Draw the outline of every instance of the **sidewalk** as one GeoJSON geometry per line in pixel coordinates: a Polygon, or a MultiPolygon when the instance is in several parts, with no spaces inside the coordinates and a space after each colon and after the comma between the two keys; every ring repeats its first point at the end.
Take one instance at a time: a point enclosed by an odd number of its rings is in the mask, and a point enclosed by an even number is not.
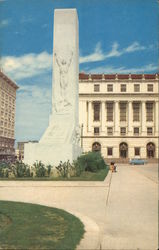
{"type": "Polygon", "coordinates": [[[86,232],[84,236],[77,248],[79,250],[92,250],[100,248],[101,236],[100,225],[103,225],[104,219],[105,210],[107,194],[109,186],[110,180],[110,172],[105,180],[106,181],[77,181],[64,181],[25,181],[0,181],[0,199],[3,200],[17,201],[34,203],[63,209],[73,214],[78,217],[84,223],[86,232]]]}
{"type": "Polygon", "coordinates": [[[120,249],[125,250],[133,250],[137,249],[144,250],[154,250],[158,248],[158,186],[156,182],[152,180],[147,176],[143,175],[144,170],[140,172],[140,169],[136,166],[125,165],[117,167],[118,172],[112,174],[111,184],[110,186],[109,197],[106,209],[106,213],[105,226],[103,230],[102,250],[111,250],[109,249],[118,250],[120,249]]]}
{"type": "Polygon", "coordinates": [[[156,176],[157,176],[157,168],[146,166],[138,166],[122,165],[117,167],[117,173],[110,173],[104,182],[46,182],[39,181],[35,182],[25,181],[0,181],[0,200],[7,200],[28,202],[57,207],[64,209],[73,213],[86,223],[86,228],[89,232],[84,235],[84,240],[80,242],[78,249],[89,250],[94,250],[98,247],[91,247],[94,246],[98,246],[102,250],[157,250],[158,230],[158,188],[156,176]]]}

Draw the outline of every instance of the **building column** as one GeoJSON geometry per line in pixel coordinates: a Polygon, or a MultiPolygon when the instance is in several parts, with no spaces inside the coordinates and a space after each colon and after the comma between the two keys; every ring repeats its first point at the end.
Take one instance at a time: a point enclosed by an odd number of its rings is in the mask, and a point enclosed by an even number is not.
{"type": "Polygon", "coordinates": [[[155,136],[158,136],[159,130],[159,103],[158,99],[155,103],[155,136]]]}
{"type": "Polygon", "coordinates": [[[145,136],[147,134],[146,127],[146,105],[145,101],[142,101],[142,136],[145,136]]]}
{"type": "Polygon", "coordinates": [[[106,110],[105,101],[102,101],[101,110],[101,131],[104,132],[105,131],[106,119],[106,110]]]}
{"type": "Polygon", "coordinates": [[[92,102],[90,101],[88,101],[88,132],[91,132],[92,126],[92,102]]]}
{"type": "Polygon", "coordinates": [[[132,127],[133,121],[133,114],[132,101],[128,101],[128,134],[131,135],[132,135],[133,129],[133,125],[132,127]]]}
{"type": "Polygon", "coordinates": [[[82,101],[82,108],[80,109],[79,118],[81,117],[81,121],[80,124],[82,125],[83,123],[83,133],[86,134],[87,132],[87,101],[82,101]]]}
{"type": "Polygon", "coordinates": [[[115,132],[114,130],[115,134],[115,135],[119,135],[119,127],[120,129],[119,118],[120,113],[119,110],[119,101],[115,101],[114,116],[114,126],[115,132]]]}

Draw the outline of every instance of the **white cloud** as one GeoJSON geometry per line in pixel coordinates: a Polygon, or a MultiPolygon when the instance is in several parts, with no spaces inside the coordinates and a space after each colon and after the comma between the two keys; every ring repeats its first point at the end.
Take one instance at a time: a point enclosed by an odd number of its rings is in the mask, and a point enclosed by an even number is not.
{"type": "Polygon", "coordinates": [[[80,63],[93,62],[102,61],[108,58],[114,57],[118,57],[124,54],[128,53],[132,53],[136,51],[148,49],[146,47],[141,45],[137,42],[135,41],[127,47],[119,50],[119,44],[116,42],[113,43],[111,51],[110,51],[106,53],[102,51],[100,42],[98,42],[93,53],[86,56],[80,56],[80,63]]]}
{"type": "MultiPolygon", "coordinates": [[[[45,73],[46,74],[51,71],[52,67],[52,55],[45,51],[44,51],[39,54],[32,53],[20,56],[8,56],[2,57],[1,61],[0,66],[4,71],[9,76],[16,81],[19,80],[28,78],[40,75],[45,73]]],[[[121,49],[119,49],[119,44],[116,42],[114,42],[110,51],[106,53],[103,52],[101,48],[101,43],[99,42],[96,46],[93,53],[86,56],[80,56],[80,64],[84,63],[102,61],[112,57],[118,57],[122,55],[127,53],[131,53],[137,51],[147,49],[146,47],[141,45],[137,42],[132,43],[132,44],[125,48],[121,49]]]]}
{"type": "Polygon", "coordinates": [[[12,79],[16,80],[19,80],[27,78],[36,76],[51,71],[52,61],[52,55],[45,51],[43,53],[37,54],[32,53],[17,57],[13,56],[10,56],[2,57],[1,62],[1,67],[7,75],[8,74],[12,79]]]}
{"type": "Polygon", "coordinates": [[[107,54],[105,54],[104,59],[111,57],[117,57],[123,54],[121,53],[123,52],[119,52],[118,47],[119,49],[119,44],[116,42],[114,42],[112,46],[112,50],[107,54]]]}
{"type": "Polygon", "coordinates": [[[104,60],[104,56],[101,49],[101,45],[99,41],[99,44],[98,42],[93,53],[87,56],[82,57],[82,55],[79,60],[81,64],[82,63],[91,62],[97,61],[101,61],[104,60]]]}
{"type": "Polygon", "coordinates": [[[39,139],[46,128],[48,124],[49,116],[51,105],[51,85],[49,89],[45,84],[43,86],[33,85],[22,85],[17,93],[16,108],[16,135],[17,141],[22,140],[37,140],[39,139]]]}
{"type": "Polygon", "coordinates": [[[145,50],[146,48],[146,47],[141,45],[137,42],[135,42],[123,50],[123,54],[124,53],[128,52],[129,53],[141,50],[145,50]]]}
{"type": "Polygon", "coordinates": [[[122,74],[135,73],[146,73],[156,71],[158,71],[158,66],[153,64],[147,64],[149,65],[145,65],[141,67],[135,68],[127,68],[123,66],[121,67],[106,66],[98,67],[91,69],[87,70],[87,73],[100,73],[98,74],[103,73],[109,74],[118,73],[122,74]]]}
{"type": "Polygon", "coordinates": [[[4,19],[0,21],[0,28],[2,28],[6,26],[8,26],[9,22],[9,20],[8,19],[4,19]]]}

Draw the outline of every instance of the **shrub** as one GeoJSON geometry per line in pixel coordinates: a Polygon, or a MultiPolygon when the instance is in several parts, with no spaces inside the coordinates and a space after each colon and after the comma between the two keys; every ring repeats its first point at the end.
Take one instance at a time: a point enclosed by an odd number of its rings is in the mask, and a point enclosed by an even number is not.
{"type": "Polygon", "coordinates": [[[48,165],[46,166],[47,170],[47,175],[50,176],[51,172],[51,170],[52,166],[50,165],[48,165]]]}
{"type": "Polygon", "coordinates": [[[79,157],[78,157],[77,161],[80,166],[81,169],[83,167],[85,171],[96,172],[100,169],[104,169],[106,166],[106,165],[103,158],[99,152],[89,152],[86,154],[82,155],[79,157]]]}
{"type": "Polygon", "coordinates": [[[75,161],[73,161],[72,168],[74,175],[75,176],[80,176],[83,171],[85,170],[83,165],[78,162],[80,161],[77,160],[75,161]]]}
{"type": "Polygon", "coordinates": [[[69,161],[68,159],[68,161],[63,163],[61,160],[59,164],[56,168],[60,176],[65,178],[70,176],[70,174],[72,167],[69,161]]]}
{"type": "Polygon", "coordinates": [[[4,168],[0,167],[0,177],[2,177],[3,179],[4,175],[4,168]]]}
{"type": "Polygon", "coordinates": [[[13,174],[14,172],[15,177],[21,178],[24,177],[32,177],[32,174],[28,165],[27,165],[21,161],[17,161],[16,163],[11,165],[12,169],[13,174]]]}
{"type": "Polygon", "coordinates": [[[11,172],[11,164],[9,163],[4,162],[0,162],[0,177],[3,178],[8,178],[9,176],[9,172],[11,172]]]}
{"type": "Polygon", "coordinates": [[[38,162],[38,161],[32,165],[35,167],[35,176],[38,177],[45,177],[47,174],[47,169],[46,169],[44,164],[40,161],[38,162]]]}

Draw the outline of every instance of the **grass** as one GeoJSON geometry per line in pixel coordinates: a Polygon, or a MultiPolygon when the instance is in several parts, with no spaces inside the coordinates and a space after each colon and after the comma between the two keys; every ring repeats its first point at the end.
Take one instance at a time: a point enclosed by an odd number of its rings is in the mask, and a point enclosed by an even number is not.
{"type": "Polygon", "coordinates": [[[19,181],[23,180],[24,181],[104,181],[108,173],[108,166],[107,168],[99,170],[100,171],[95,172],[83,171],[80,176],[76,177],[65,178],[63,177],[37,177],[31,178],[33,177],[13,178],[0,178],[0,180],[14,181],[13,180],[19,181]]]}
{"type": "Polygon", "coordinates": [[[65,250],[74,250],[82,237],[84,233],[84,227],[80,220],[74,216],[62,210],[39,205],[25,203],[5,201],[0,201],[0,249],[14,249],[25,250],[23,249],[31,250],[35,249],[42,250],[46,249],[65,250]]]}
{"type": "Polygon", "coordinates": [[[105,179],[107,175],[109,170],[107,169],[109,168],[104,168],[106,169],[102,169],[97,172],[93,172],[85,171],[87,172],[82,172],[81,176],[77,177],[72,177],[73,182],[74,181],[78,180],[79,181],[104,181],[104,179],[105,179]]]}

